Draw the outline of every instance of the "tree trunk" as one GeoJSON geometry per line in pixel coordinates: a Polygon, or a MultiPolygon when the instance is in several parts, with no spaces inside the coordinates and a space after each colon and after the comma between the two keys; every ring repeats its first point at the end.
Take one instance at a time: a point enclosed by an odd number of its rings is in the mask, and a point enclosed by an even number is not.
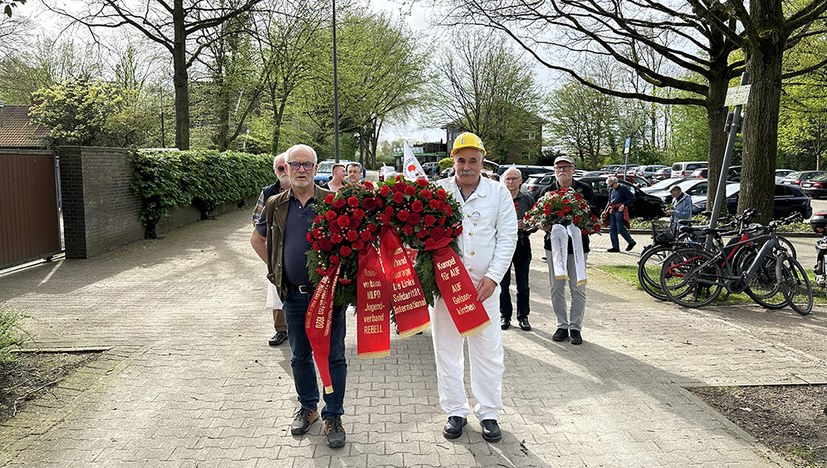
{"type": "Polygon", "coordinates": [[[229,142],[228,138],[229,134],[229,124],[230,108],[231,104],[230,91],[224,79],[223,67],[221,67],[219,73],[216,77],[219,96],[218,95],[217,124],[217,132],[215,138],[216,147],[221,151],[228,150],[229,142]]]}
{"type": "Polygon", "coordinates": [[[176,116],[175,120],[176,136],[176,147],[181,150],[188,150],[190,143],[190,118],[187,63],[186,56],[186,39],[183,0],[175,0],[173,11],[174,39],[172,55],[174,71],[173,80],[175,95],[174,99],[176,116]]]}
{"type": "Polygon", "coordinates": [[[781,2],[761,1],[753,1],[750,5],[750,14],[760,35],[756,34],[754,41],[750,43],[747,68],[750,74],[751,89],[747,107],[743,135],[744,147],[742,161],[742,180],[750,182],[741,184],[738,208],[739,213],[748,208],[755,208],[758,212],[758,221],[764,223],[772,219],[774,196],[774,174],[777,151],[778,125],[782,77],[782,65],[783,53],[787,37],[778,30],[784,22],[781,2]]]}

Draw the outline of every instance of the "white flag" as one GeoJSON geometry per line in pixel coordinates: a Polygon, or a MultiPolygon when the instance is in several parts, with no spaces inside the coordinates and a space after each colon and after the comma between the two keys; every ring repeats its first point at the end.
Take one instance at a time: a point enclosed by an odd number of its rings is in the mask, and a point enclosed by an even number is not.
{"type": "Polygon", "coordinates": [[[413,181],[420,177],[427,177],[421,165],[413,153],[412,149],[405,141],[403,144],[403,157],[402,172],[405,179],[413,181]]]}

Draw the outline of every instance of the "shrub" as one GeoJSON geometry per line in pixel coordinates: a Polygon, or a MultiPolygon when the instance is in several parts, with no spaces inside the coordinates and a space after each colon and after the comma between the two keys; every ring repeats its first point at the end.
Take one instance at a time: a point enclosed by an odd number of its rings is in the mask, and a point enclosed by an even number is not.
{"type": "Polygon", "coordinates": [[[146,229],[146,238],[156,238],[155,229],[159,221],[174,208],[193,205],[199,208],[203,219],[210,217],[215,208],[226,202],[239,202],[259,194],[262,188],[275,180],[272,168],[272,157],[266,154],[258,155],[230,151],[221,153],[207,150],[177,151],[157,151],[147,150],[137,152],[134,157],[134,172],[133,189],[142,202],[140,217],[146,229]]]}
{"type": "Polygon", "coordinates": [[[17,362],[18,355],[12,351],[22,347],[25,342],[26,336],[20,325],[22,318],[20,314],[4,304],[0,304],[0,372],[4,372],[11,366],[17,362]]]}

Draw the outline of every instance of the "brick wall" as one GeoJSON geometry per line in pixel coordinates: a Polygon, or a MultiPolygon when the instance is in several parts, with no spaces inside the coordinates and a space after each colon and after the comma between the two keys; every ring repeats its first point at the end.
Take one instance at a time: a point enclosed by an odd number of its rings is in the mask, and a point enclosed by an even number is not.
{"type": "MultiPolygon", "coordinates": [[[[133,168],[129,149],[97,147],[60,147],[57,151],[59,157],[65,244],[67,258],[88,258],[144,238],[145,229],[139,218],[141,202],[132,190],[133,168]]],[[[167,233],[181,226],[199,221],[201,217],[200,211],[193,207],[183,207],[174,210],[160,221],[155,231],[160,235],[167,233]]],[[[238,208],[237,203],[229,203],[216,208],[215,215],[221,214],[238,208]]],[[[252,212],[256,199],[245,201],[245,208],[252,212]]]]}
{"type": "Polygon", "coordinates": [[[58,149],[61,173],[61,191],[63,203],[66,258],[87,258],[144,237],[144,228],[139,218],[140,201],[133,193],[131,187],[133,172],[129,150],[120,148],[88,147],[62,147],[58,149]]]}

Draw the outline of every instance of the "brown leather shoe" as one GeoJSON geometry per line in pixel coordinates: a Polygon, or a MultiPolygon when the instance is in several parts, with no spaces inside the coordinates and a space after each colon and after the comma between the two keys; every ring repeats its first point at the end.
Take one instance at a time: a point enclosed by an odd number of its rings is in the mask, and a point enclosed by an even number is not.
{"type": "Polygon", "coordinates": [[[291,434],[296,435],[303,435],[308,431],[313,422],[315,422],[319,417],[318,410],[312,410],[302,407],[295,413],[293,421],[291,425],[291,434]]]}
{"type": "Polygon", "coordinates": [[[345,446],[346,434],[342,425],[340,416],[336,416],[324,420],[325,424],[325,428],[324,430],[327,437],[327,445],[331,448],[339,448],[345,446]]]}

